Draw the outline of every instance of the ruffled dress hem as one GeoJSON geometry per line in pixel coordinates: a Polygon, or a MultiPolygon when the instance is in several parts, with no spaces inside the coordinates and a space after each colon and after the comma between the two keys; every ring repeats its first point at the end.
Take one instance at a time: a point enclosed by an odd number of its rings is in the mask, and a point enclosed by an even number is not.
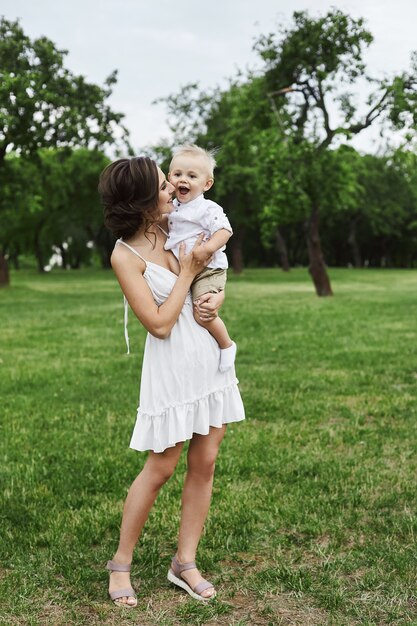
{"type": "Polygon", "coordinates": [[[244,411],[239,391],[236,382],[224,388],[210,393],[204,397],[179,405],[170,406],[156,416],[145,412],[139,407],[137,415],[137,419],[129,447],[138,451],[144,451],[151,450],[157,453],[163,452],[167,448],[174,447],[177,443],[190,440],[194,434],[208,435],[210,427],[220,428],[225,424],[241,421],[245,419],[244,411]]]}

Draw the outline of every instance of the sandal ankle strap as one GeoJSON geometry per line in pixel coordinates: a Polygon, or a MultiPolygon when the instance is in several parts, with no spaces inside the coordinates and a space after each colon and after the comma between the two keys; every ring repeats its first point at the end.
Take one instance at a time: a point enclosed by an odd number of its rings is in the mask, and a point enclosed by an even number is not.
{"type": "Polygon", "coordinates": [[[183,572],[192,569],[196,569],[196,563],[194,562],[184,563],[180,563],[176,557],[175,555],[172,560],[171,567],[175,575],[179,575],[183,572]]]}
{"type": "Polygon", "coordinates": [[[117,563],[111,560],[109,560],[106,565],[106,569],[110,570],[112,572],[130,572],[131,568],[131,564],[123,564],[117,563]]]}

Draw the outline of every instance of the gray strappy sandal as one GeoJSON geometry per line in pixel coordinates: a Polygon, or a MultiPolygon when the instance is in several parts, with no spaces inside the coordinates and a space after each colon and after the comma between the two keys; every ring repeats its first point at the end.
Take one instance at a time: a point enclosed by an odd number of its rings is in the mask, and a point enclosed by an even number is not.
{"type": "MultiPolygon", "coordinates": [[[[135,592],[132,587],[128,587],[122,589],[109,592],[110,597],[113,602],[116,606],[128,608],[133,608],[137,607],[137,600],[135,592]],[[135,602],[136,603],[132,604],[127,602],[125,603],[118,601],[120,599],[124,597],[134,598],[135,602]]],[[[129,565],[116,563],[116,562],[109,560],[105,568],[111,572],[130,572],[131,566],[129,565]]]]}
{"type": "Polygon", "coordinates": [[[171,563],[171,568],[169,569],[167,578],[172,583],[183,589],[192,597],[197,600],[204,601],[206,602],[212,600],[216,595],[215,591],[211,596],[207,597],[202,596],[201,593],[207,589],[212,588],[214,589],[214,585],[208,581],[204,580],[193,588],[192,589],[182,576],[182,572],[193,569],[197,567],[195,562],[191,562],[182,564],[177,560],[176,556],[174,556],[171,563]]]}

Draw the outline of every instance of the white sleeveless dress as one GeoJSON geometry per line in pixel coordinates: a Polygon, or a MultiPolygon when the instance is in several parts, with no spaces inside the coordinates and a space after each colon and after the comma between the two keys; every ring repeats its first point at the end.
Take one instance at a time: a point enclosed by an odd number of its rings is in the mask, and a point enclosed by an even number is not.
{"type": "MultiPolygon", "coordinates": [[[[189,292],[177,321],[167,339],[159,339],[148,333],[144,351],[137,418],[130,444],[131,448],[141,451],[150,450],[161,452],[177,443],[191,439],[194,433],[208,435],[210,427],[220,427],[224,424],[243,420],[245,416],[234,367],[223,373],[219,371],[219,348],[215,339],[194,320],[191,296],[189,292]]],[[[143,261],[146,266],[144,277],[151,291],[156,304],[161,305],[169,295],[178,276],[164,267],[146,260],[133,248],[120,239],[116,243],[124,245],[143,261]]],[[[125,324],[128,319],[125,311],[125,324]]]]}

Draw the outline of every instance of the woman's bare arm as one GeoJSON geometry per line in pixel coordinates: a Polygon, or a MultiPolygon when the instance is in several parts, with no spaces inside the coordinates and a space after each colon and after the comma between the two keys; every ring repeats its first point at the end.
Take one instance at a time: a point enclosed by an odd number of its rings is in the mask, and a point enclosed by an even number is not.
{"type": "MultiPolygon", "coordinates": [[[[202,268],[201,263],[194,258],[192,252],[186,256],[182,245],[180,249],[180,273],[169,296],[163,304],[159,306],[155,303],[151,292],[143,275],[145,268],[144,262],[122,246],[118,246],[112,254],[111,263],[122,290],[135,314],[144,327],[154,336],[160,339],[164,339],[168,337],[182,309],[191,284],[195,276],[202,268]]],[[[201,245],[202,235],[197,242],[195,246],[201,245]]]]}

